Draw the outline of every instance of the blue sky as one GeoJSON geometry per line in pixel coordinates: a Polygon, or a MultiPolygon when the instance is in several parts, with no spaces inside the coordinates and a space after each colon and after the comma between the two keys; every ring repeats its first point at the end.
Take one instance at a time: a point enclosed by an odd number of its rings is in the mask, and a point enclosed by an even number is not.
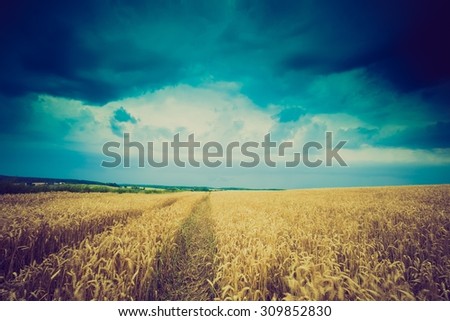
{"type": "Polygon", "coordinates": [[[1,139],[0,174],[87,179],[123,183],[291,188],[314,187],[450,183],[450,32],[449,5],[447,1],[355,1],[85,1],[68,3],[57,1],[3,1],[0,7],[0,135],[1,139]],[[326,131],[332,131],[335,139],[348,141],[341,153],[349,167],[292,168],[259,166],[255,168],[178,168],[171,164],[166,168],[136,167],[102,168],[102,145],[109,141],[120,141],[124,132],[129,132],[133,139],[142,143],[170,141],[177,132],[185,138],[193,132],[199,142],[261,141],[269,131],[276,142],[291,141],[298,147],[308,141],[324,141],[326,131]]]}

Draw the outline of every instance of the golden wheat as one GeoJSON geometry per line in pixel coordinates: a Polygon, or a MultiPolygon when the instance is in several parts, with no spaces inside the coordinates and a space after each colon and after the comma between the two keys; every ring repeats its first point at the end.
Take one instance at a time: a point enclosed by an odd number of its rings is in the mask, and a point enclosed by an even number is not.
{"type": "Polygon", "coordinates": [[[227,300],[376,300],[450,299],[450,214],[450,187],[367,188],[276,192],[230,192],[213,194],[212,199],[218,249],[216,257],[217,273],[213,285],[221,291],[216,299],[227,300]]]}
{"type": "Polygon", "coordinates": [[[64,246],[70,246],[78,244],[87,237],[100,233],[106,229],[119,223],[123,223],[132,218],[140,216],[145,211],[157,205],[158,201],[165,201],[169,195],[156,195],[151,198],[136,194],[123,197],[117,194],[102,195],[98,194],[45,193],[32,195],[3,195],[0,199],[2,206],[0,213],[0,229],[0,246],[3,252],[0,258],[0,279],[10,277],[12,273],[17,272],[25,266],[35,261],[40,262],[48,255],[56,252],[64,246]]]}
{"type": "Polygon", "coordinates": [[[174,299],[257,300],[450,300],[450,186],[439,186],[366,188],[263,192],[244,192],[184,193],[157,195],[125,194],[86,194],[50,193],[31,195],[0,195],[0,298],[4,300],[158,300],[174,299]]]}
{"type": "MultiPolygon", "coordinates": [[[[156,254],[161,249],[163,244],[173,242],[174,235],[180,221],[189,214],[198,197],[180,197],[176,199],[166,197],[154,196],[146,201],[159,199],[159,206],[144,205],[147,209],[142,215],[129,221],[125,224],[116,224],[109,230],[96,235],[92,239],[86,238],[77,247],[65,247],[58,252],[50,255],[40,264],[35,262],[22,270],[12,281],[8,282],[8,291],[3,290],[3,297],[12,300],[22,299],[35,300],[140,300],[148,298],[152,283],[153,272],[152,268],[156,254]]],[[[134,202],[138,200],[133,197],[134,202]]]]}

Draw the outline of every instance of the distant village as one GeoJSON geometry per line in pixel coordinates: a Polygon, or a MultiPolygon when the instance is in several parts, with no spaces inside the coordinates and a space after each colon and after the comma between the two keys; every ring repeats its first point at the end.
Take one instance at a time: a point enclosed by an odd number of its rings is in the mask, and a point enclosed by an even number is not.
{"type": "Polygon", "coordinates": [[[13,185],[20,186],[40,186],[57,185],[64,185],[67,183],[63,182],[41,182],[37,181],[39,182],[23,182],[13,183],[13,185]]]}

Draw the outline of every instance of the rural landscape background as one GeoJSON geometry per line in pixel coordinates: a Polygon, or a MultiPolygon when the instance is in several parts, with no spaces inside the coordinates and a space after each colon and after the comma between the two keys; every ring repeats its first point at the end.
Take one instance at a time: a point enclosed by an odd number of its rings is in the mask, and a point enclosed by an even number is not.
{"type": "Polygon", "coordinates": [[[58,1],[6,0],[0,6],[0,300],[450,300],[450,28],[448,0],[337,1],[239,0],[215,1],[197,0],[143,1],[100,0],[58,1]],[[216,166],[193,166],[189,158],[205,159],[205,149],[164,150],[176,136],[184,142],[192,135],[202,145],[212,143],[231,159],[216,166]],[[277,146],[258,150],[253,143],[261,145],[268,134],[277,146]],[[326,158],[338,144],[343,162],[326,158]],[[168,156],[168,166],[156,167],[148,159],[158,162],[168,156]],[[285,164],[298,155],[301,162],[291,168],[285,164]],[[124,138],[129,136],[136,145],[126,150],[124,138]],[[260,161],[250,168],[242,165],[256,158],[260,161]],[[228,153],[228,144],[237,144],[241,147],[228,153]],[[318,166],[308,166],[307,158],[317,162],[318,166]],[[116,154],[116,166],[104,166],[113,160],[116,154]],[[308,155],[302,147],[311,145],[308,155]],[[325,143],[329,133],[333,143],[325,143]]]}

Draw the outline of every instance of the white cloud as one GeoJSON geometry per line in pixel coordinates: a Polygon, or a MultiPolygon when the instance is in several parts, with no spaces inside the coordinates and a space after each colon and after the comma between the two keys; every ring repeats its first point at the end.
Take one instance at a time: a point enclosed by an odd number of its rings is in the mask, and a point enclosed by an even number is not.
{"type": "Polygon", "coordinates": [[[151,140],[161,138],[170,139],[178,132],[186,135],[194,133],[197,139],[220,141],[260,139],[270,130],[274,123],[269,114],[256,106],[245,96],[239,93],[239,86],[232,83],[228,84],[220,83],[215,86],[208,85],[204,87],[194,87],[186,85],[181,85],[166,88],[134,98],[130,98],[108,104],[102,109],[111,110],[123,106],[132,116],[138,119],[138,124],[130,126],[131,133],[141,139],[151,140]],[[156,130],[171,137],[152,137],[156,130]]]}
{"type": "MultiPolygon", "coordinates": [[[[65,147],[71,149],[100,156],[103,144],[109,141],[121,142],[122,138],[114,134],[111,128],[111,119],[118,108],[123,107],[137,122],[120,122],[122,130],[131,134],[132,140],[141,142],[145,147],[147,142],[153,141],[158,149],[163,141],[172,141],[174,135],[180,133],[181,140],[186,140],[189,134],[195,134],[195,139],[203,145],[210,140],[222,143],[224,147],[232,141],[251,141],[262,142],[266,133],[272,132],[272,139],[280,143],[284,141],[293,141],[294,148],[287,151],[287,157],[290,161],[293,152],[301,152],[302,145],[309,141],[317,141],[325,147],[325,132],[352,129],[360,127],[372,128],[368,123],[354,116],[345,113],[327,114],[305,114],[297,122],[279,123],[272,117],[282,107],[274,106],[264,109],[257,106],[246,96],[240,92],[241,87],[238,83],[210,82],[198,87],[182,84],[147,93],[140,96],[112,102],[102,107],[84,105],[78,101],[48,96],[41,96],[34,106],[35,114],[42,118],[37,124],[45,124],[41,131],[47,131],[58,124],[63,124],[66,129],[65,136],[61,138],[65,147]]],[[[348,164],[415,164],[450,164],[449,150],[415,150],[403,148],[376,148],[368,143],[358,148],[345,147],[339,152],[348,164]]],[[[286,158],[275,157],[279,149],[273,149],[272,159],[277,160],[283,165],[286,158]]],[[[342,138],[335,135],[333,139],[335,143],[342,138]]],[[[258,152],[262,160],[262,148],[258,152]]],[[[200,150],[195,158],[200,159],[200,150]]],[[[238,161],[243,158],[238,156],[234,159],[238,161]]]]}

